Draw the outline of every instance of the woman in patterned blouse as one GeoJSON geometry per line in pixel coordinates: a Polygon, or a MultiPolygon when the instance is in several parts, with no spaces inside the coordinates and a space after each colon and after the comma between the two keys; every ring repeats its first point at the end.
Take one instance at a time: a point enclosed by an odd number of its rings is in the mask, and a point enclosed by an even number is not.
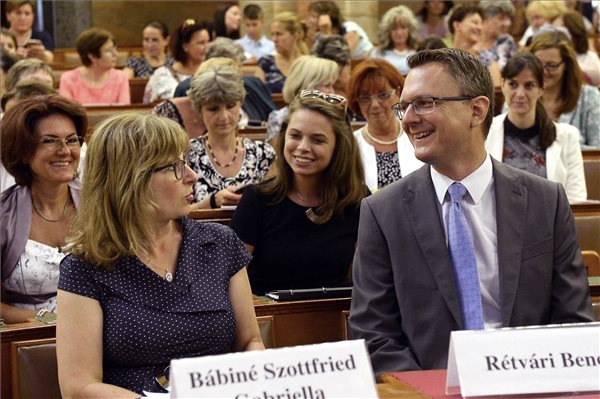
{"type": "Polygon", "coordinates": [[[160,67],[165,66],[169,67],[173,65],[174,59],[167,54],[166,50],[169,43],[169,33],[168,28],[164,22],[157,20],[148,23],[143,30],[143,55],[140,57],[129,57],[127,61],[127,65],[124,69],[129,78],[137,77],[150,78],[155,70],[160,67]]]}
{"type": "Polygon", "coordinates": [[[241,105],[246,92],[238,68],[232,65],[211,65],[193,79],[188,93],[194,109],[199,113],[207,131],[203,137],[191,140],[191,147],[188,153],[189,166],[197,173],[199,178],[194,187],[196,208],[216,208],[225,205],[237,205],[242,195],[237,192],[245,185],[258,182],[266,175],[275,157],[275,152],[269,144],[237,136],[241,105]]]}

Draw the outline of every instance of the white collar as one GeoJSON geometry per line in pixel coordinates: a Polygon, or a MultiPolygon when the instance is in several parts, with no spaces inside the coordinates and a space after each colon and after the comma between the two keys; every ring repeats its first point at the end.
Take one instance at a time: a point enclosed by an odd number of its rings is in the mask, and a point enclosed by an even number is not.
{"type": "MultiPolygon", "coordinates": [[[[493,174],[493,168],[490,156],[488,152],[484,161],[477,169],[460,181],[466,188],[471,198],[475,204],[478,204],[487,188],[492,180],[493,174]]],[[[430,167],[430,172],[438,200],[442,205],[443,203],[448,189],[451,184],[456,181],[438,172],[432,167],[430,167]]]]}

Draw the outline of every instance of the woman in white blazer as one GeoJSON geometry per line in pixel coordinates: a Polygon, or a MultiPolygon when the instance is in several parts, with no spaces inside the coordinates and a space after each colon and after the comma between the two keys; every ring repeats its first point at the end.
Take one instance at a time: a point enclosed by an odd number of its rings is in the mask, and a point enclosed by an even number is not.
{"type": "Polygon", "coordinates": [[[354,71],[350,80],[348,101],[353,111],[366,119],[367,124],[354,132],[359,148],[365,174],[365,182],[369,189],[374,192],[410,173],[424,165],[414,156],[414,149],[407,136],[402,130],[401,124],[391,108],[394,103],[398,102],[403,87],[404,79],[395,67],[387,61],[382,59],[369,59],[360,63],[354,71]]]}
{"type": "Polygon", "coordinates": [[[519,54],[509,60],[502,72],[502,89],[509,112],[495,117],[486,140],[486,148],[493,157],[505,163],[560,183],[564,186],[569,202],[581,201],[587,199],[587,194],[581,150],[579,144],[579,130],[574,126],[553,122],[548,116],[540,100],[543,93],[543,66],[537,58],[530,54],[519,54]]]}

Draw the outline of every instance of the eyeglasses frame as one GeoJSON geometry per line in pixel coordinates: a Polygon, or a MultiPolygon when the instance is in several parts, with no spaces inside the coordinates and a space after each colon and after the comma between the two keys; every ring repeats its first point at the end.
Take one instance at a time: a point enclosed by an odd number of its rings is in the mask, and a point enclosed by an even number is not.
{"type": "Polygon", "coordinates": [[[300,92],[300,98],[318,98],[324,101],[329,104],[336,105],[343,105],[346,113],[347,110],[348,102],[345,97],[337,94],[332,93],[332,94],[322,92],[318,90],[311,90],[305,89],[300,92]],[[333,102],[329,100],[337,101],[338,102],[333,102]]]}
{"type": "Polygon", "coordinates": [[[440,97],[426,96],[424,97],[420,97],[412,101],[408,102],[404,111],[400,110],[401,103],[399,102],[394,104],[391,108],[395,113],[399,120],[403,120],[403,118],[407,111],[409,106],[412,105],[415,110],[415,114],[421,115],[428,114],[434,112],[436,107],[435,104],[439,101],[459,101],[470,100],[476,97],[472,96],[452,96],[440,97]],[[419,111],[414,107],[414,101],[429,99],[433,100],[433,107],[425,112],[419,111]]]}
{"type": "Polygon", "coordinates": [[[61,139],[57,137],[53,136],[43,136],[41,140],[38,143],[41,147],[54,150],[58,150],[63,148],[63,145],[70,149],[80,149],[84,142],[83,138],[78,135],[76,135],[77,140],[78,144],[77,146],[71,146],[66,142],[72,135],[64,139],[61,139]],[[43,140],[47,138],[54,141],[51,143],[43,143],[42,139],[43,140]]]}
{"type": "MultiPolygon", "coordinates": [[[[373,95],[367,96],[358,96],[357,100],[358,104],[366,105],[370,105],[371,104],[373,99],[377,100],[375,101],[380,101],[378,97],[380,95],[384,93],[389,94],[391,98],[397,90],[397,88],[393,88],[391,92],[386,92],[384,91],[373,95]],[[365,101],[361,101],[361,97],[365,97],[362,99],[365,101]],[[366,100],[366,97],[368,97],[368,100],[366,100]]],[[[387,99],[385,100],[381,100],[382,101],[387,101],[387,99]]]]}
{"type": "Polygon", "coordinates": [[[166,169],[172,167],[174,175],[177,180],[182,180],[185,178],[186,174],[187,164],[188,166],[187,160],[183,159],[179,159],[174,162],[170,164],[158,167],[153,169],[151,173],[156,173],[166,169]],[[183,163],[182,174],[181,178],[177,176],[177,169],[176,165],[180,163],[183,163]]]}

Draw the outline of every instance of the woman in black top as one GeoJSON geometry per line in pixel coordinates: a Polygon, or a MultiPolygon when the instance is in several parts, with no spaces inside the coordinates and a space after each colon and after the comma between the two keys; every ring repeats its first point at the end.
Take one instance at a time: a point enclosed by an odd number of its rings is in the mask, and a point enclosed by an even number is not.
{"type": "Polygon", "coordinates": [[[254,256],[249,266],[249,274],[253,293],[261,295],[270,290],[341,286],[349,284],[348,277],[357,237],[360,201],[369,193],[364,183],[364,175],[357,146],[345,113],[346,98],[337,95],[305,90],[291,103],[289,116],[283,123],[277,148],[276,177],[263,183],[246,187],[244,193],[231,222],[231,226],[254,256]]]}

